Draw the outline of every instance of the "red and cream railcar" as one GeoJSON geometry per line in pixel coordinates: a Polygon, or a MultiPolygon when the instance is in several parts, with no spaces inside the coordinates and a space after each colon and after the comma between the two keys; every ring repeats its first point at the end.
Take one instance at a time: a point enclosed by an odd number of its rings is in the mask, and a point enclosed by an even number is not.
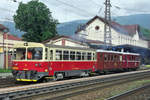
{"type": "Polygon", "coordinates": [[[34,43],[28,42],[30,43],[19,44],[15,45],[14,48],[15,53],[13,63],[13,72],[12,72],[17,81],[31,81],[35,82],[40,80],[59,79],[63,79],[64,77],[79,76],[87,76],[93,72],[98,73],[108,71],[118,70],[123,69],[124,70],[132,69],[136,69],[139,65],[139,55],[137,54],[129,53],[125,53],[110,51],[102,50],[98,50],[86,48],[68,47],[61,46],[47,45],[49,44],[34,43]]]}
{"type": "Polygon", "coordinates": [[[45,80],[49,78],[59,79],[63,79],[64,77],[77,76],[88,76],[89,74],[90,73],[95,71],[96,65],[96,53],[94,49],[83,48],[69,47],[58,46],[36,43],[27,43],[23,44],[18,44],[14,46],[15,56],[13,62],[13,74],[15,77],[17,81],[32,81],[45,80]]]}

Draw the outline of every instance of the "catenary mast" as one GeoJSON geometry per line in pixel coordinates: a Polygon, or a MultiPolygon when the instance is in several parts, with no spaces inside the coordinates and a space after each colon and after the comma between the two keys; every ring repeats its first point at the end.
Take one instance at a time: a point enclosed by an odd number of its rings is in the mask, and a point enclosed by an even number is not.
{"type": "Polygon", "coordinates": [[[104,4],[105,4],[105,13],[104,11],[105,15],[105,18],[106,22],[104,28],[104,45],[107,47],[112,45],[112,41],[111,30],[111,5],[110,0],[106,0],[104,4]]]}

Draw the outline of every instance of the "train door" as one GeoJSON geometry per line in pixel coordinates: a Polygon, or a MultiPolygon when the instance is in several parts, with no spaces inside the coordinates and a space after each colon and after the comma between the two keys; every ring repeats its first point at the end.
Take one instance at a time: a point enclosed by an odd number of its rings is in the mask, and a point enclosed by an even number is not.
{"type": "Polygon", "coordinates": [[[49,73],[47,74],[50,74],[50,70],[49,69],[50,65],[49,58],[49,50],[46,46],[45,51],[45,55],[44,55],[46,63],[45,61],[45,71],[49,73]]]}
{"type": "Polygon", "coordinates": [[[108,59],[108,54],[106,53],[104,53],[103,58],[104,59],[103,62],[104,62],[103,66],[103,70],[107,70],[108,68],[108,64],[109,66],[108,62],[109,58],[108,59]]]}
{"type": "Polygon", "coordinates": [[[111,70],[113,66],[110,64],[112,64],[111,59],[111,54],[109,53],[104,53],[104,64],[103,69],[106,70],[111,70]]]}
{"type": "Polygon", "coordinates": [[[48,52],[49,58],[49,67],[48,65],[49,69],[48,67],[49,71],[49,75],[52,75],[51,70],[52,72],[52,62],[54,59],[54,50],[53,49],[49,49],[49,54],[48,52]]]}

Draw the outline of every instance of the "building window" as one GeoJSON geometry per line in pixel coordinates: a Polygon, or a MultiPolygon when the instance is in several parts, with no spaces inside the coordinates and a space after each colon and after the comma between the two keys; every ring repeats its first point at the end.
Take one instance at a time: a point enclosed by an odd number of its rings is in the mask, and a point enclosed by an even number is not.
{"type": "Polygon", "coordinates": [[[95,30],[99,30],[100,28],[101,27],[97,26],[96,25],[95,30]]]}

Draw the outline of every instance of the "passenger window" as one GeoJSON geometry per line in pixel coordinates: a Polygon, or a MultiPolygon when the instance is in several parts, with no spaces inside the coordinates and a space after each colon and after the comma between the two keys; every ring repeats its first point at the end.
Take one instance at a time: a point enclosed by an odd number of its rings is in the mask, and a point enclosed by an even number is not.
{"type": "Polygon", "coordinates": [[[103,60],[103,55],[104,54],[100,53],[100,59],[103,60]]]}
{"type": "Polygon", "coordinates": [[[132,56],[130,56],[130,61],[132,61],[132,56]]]}
{"type": "Polygon", "coordinates": [[[95,60],[96,59],[95,54],[94,52],[93,54],[93,60],[95,60]]]}
{"type": "Polygon", "coordinates": [[[75,60],[75,51],[70,51],[70,60],[75,60]]]}
{"type": "Polygon", "coordinates": [[[91,60],[91,53],[88,53],[87,58],[87,60],[91,60]]]}
{"type": "Polygon", "coordinates": [[[69,51],[63,51],[63,60],[69,60],[69,51]]]}
{"type": "Polygon", "coordinates": [[[127,61],[127,56],[125,56],[125,60],[127,61]]]}
{"type": "Polygon", "coordinates": [[[107,61],[107,55],[105,53],[104,58],[104,60],[107,61]]]}
{"type": "Polygon", "coordinates": [[[139,57],[135,57],[136,62],[137,61],[140,61],[140,58],[139,57]]]}
{"type": "Polygon", "coordinates": [[[50,50],[50,60],[53,60],[53,50],[50,50]]]}
{"type": "Polygon", "coordinates": [[[108,55],[108,61],[110,61],[110,55],[108,55]]]}
{"type": "Polygon", "coordinates": [[[86,53],[84,51],[82,54],[82,60],[86,60],[86,53]]]}
{"type": "Polygon", "coordinates": [[[117,61],[117,57],[118,56],[114,55],[114,60],[117,61]]]}
{"type": "Polygon", "coordinates": [[[133,55],[132,58],[133,62],[135,60],[133,55]]]}
{"type": "Polygon", "coordinates": [[[111,61],[115,60],[114,59],[113,57],[115,56],[111,55],[111,61]]]}
{"type": "Polygon", "coordinates": [[[122,61],[122,56],[120,56],[120,61],[122,61]]]}
{"type": "Polygon", "coordinates": [[[81,54],[82,53],[78,52],[76,54],[76,60],[81,60],[81,54]]]}
{"type": "Polygon", "coordinates": [[[56,60],[62,60],[62,51],[60,50],[56,50],[56,60]]]}
{"type": "Polygon", "coordinates": [[[45,51],[45,58],[47,61],[48,57],[48,48],[46,48],[45,51]]]}

